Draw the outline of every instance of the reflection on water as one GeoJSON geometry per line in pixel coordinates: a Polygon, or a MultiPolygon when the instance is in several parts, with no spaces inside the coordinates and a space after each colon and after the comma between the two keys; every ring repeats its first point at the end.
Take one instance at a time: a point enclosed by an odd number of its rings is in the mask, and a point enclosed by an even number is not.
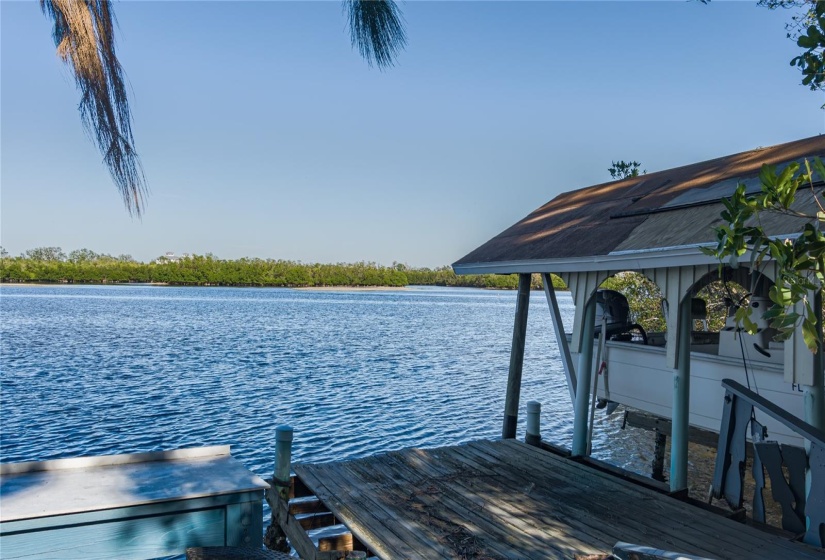
{"type": "MultiPolygon", "coordinates": [[[[295,461],[317,462],[356,457],[412,446],[431,447],[500,436],[516,292],[431,288],[362,292],[309,292],[285,289],[183,288],[149,286],[1,286],[0,361],[2,368],[0,455],[4,462],[145,451],[231,443],[233,454],[259,475],[271,472],[276,426],[289,423],[296,429],[295,461]]],[[[524,405],[530,399],[543,404],[542,428],[544,439],[569,447],[572,433],[572,409],[544,295],[532,294],[524,369],[519,437],[523,437],[524,405]]],[[[609,419],[598,413],[593,454],[616,464],[644,471],[652,453],[651,438],[634,430],[620,430],[620,413],[609,419]]],[[[559,300],[566,327],[571,328],[573,307],[569,294],[560,293],[559,300]]]]}

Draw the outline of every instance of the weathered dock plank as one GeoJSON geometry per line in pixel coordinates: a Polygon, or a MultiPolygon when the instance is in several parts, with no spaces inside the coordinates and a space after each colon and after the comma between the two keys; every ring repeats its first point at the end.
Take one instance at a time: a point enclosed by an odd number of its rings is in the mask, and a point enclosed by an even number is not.
{"type": "MultiPolygon", "coordinates": [[[[596,471],[592,474],[588,474],[592,484],[600,484],[600,480],[608,486],[595,486],[593,491],[598,493],[602,502],[613,511],[615,507],[622,508],[624,516],[638,520],[646,520],[653,512],[648,510],[653,507],[660,516],[654,529],[666,535],[676,532],[692,540],[698,538],[703,540],[695,545],[709,542],[713,544],[715,553],[711,557],[724,557],[724,551],[729,550],[729,556],[736,557],[746,551],[748,558],[757,558],[771,559],[776,558],[777,550],[784,549],[786,555],[803,554],[797,544],[781,539],[776,540],[773,547],[767,550],[763,548],[765,544],[764,533],[754,529],[747,531],[731,531],[731,522],[734,527],[742,525],[732,521],[724,524],[719,523],[719,516],[671,499],[652,501],[651,491],[627,481],[622,480],[600,471],[596,471]],[[610,491],[617,483],[623,487],[622,492],[610,491]]],[[[569,462],[556,462],[549,466],[541,461],[544,457],[539,450],[528,449],[524,452],[533,453],[536,460],[535,467],[541,469],[551,468],[565,471],[569,477],[581,475],[581,470],[569,462]]],[[[513,448],[513,442],[500,442],[503,446],[513,448]]],[[[817,551],[804,546],[802,550],[817,551]]],[[[522,444],[514,441],[519,450],[522,444]]],[[[818,553],[815,558],[823,558],[818,553]]]]}
{"type": "Polygon", "coordinates": [[[472,442],[465,445],[428,450],[412,449],[346,462],[293,466],[296,473],[338,519],[348,525],[355,535],[383,559],[429,558],[572,558],[573,554],[608,553],[617,541],[633,542],[651,547],[722,560],[790,558],[823,560],[825,552],[744,525],[580,463],[514,440],[472,442]]]}
{"type": "MultiPolygon", "coordinates": [[[[348,481],[341,476],[330,472],[333,464],[329,462],[327,472],[322,473],[323,481],[315,476],[310,470],[300,475],[302,479],[335,516],[346,524],[357,538],[369,546],[371,550],[381,558],[409,558],[409,551],[424,545],[418,542],[420,531],[407,522],[396,523],[389,527],[385,523],[385,516],[383,508],[377,508],[371,503],[366,503],[360,498],[366,487],[361,485],[360,489],[350,488],[348,492],[341,492],[340,484],[348,481]],[[381,535],[381,539],[376,539],[374,535],[381,535]]],[[[441,546],[436,540],[433,546],[441,546]]]]}
{"type": "MultiPolygon", "coordinates": [[[[615,504],[616,493],[589,483],[587,492],[581,492],[581,486],[569,485],[566,479],[551,469],[538,473],[545,482],[550,482],[554,488],[553,495],[548,495],[536,481],[536,470],[546,470],[540,462],[524,462],[522,457],[517,457],[510,463],[511,457],[505,454],[500,456],[491,455],[491,463],[500,462],[502,488],[479,489],[479,495],[492,495],[495,491],[513,494],[513,498],[501,500],[511,505],[513,515],[528,515],[542,521],[555,522],[562,519],[562,534],[576,538],[580,542],[600,542],[604,544],[602,551],[608,551],[620,537],[648,540],[651,529],[643,523],[636,521],[638,512],[633,511],[633,502],[615,504]],[[621,517],[627,517],[618,529],[614,524],[604,522],[621,517]],[[545,504],[549,499],[555,502],[552,513],[547,511],[545,504]]],[[[659,534],[671,549],[680,550],[691,544],[681,539],[682,535],[679,531],[659,534]]],[[[485,446],[482,442],[477,446],[471,444],[468,449],[485,446]]],[[[645,503],[640,506],[650,509],[652,504],[645,503]]]]}
{"type": "MultiPolygon", "coordinates": [[[[561,485],[571,477],[587,474],[586,491],[582,492],[582,484],[571,485],[565,492],[555,491],[549,497],[542,488],[533,491],[536,501],[554,500],[554,513],[566,520],[569,525],[581,531],[583,541],[588,537],[606,539],[611,545],[620,540],[648,543],[654,537],[661,548],[680,551],[691,550],[696,554],[708,557],[717,557],[726,551],[735,557],[743,548],[739,546],[729,547],[727,538],[709,542],[704,536],[702,540],[696,540],[696,527],[691,526],[685,515],[676,515],[671,505],[679,502],[598,471],[598,476],[590,476],[590,468],[566,461],[544,465],[540,457],[530,462],[515,460],[509,454],[503,454],[498,457],[508,469],[529,473],[539,471],[544,480],[561,485]],[[658,523],[652,527],[647,520],[653,515],[658,516],[658,523]],[[618,491],[613,482],[622,481],[623,491],[618,491]],[[666,499],[653,499],[655,495],[666,499]]],[[[750,554],[748,557],[757,560],[762,556],[750,554]]]]}
{"type": "MultiPolygon", "coordinates": [[[[528,531],[513,532],[508,528],[497,523],[490,517],[489,512],[480,513],[484,507],[472,500],[473,492],[457,483],[458,478],[473,479],[487,477],[481,473],[458,477],[450,476],[439,479],[430,479],[424,484],[418,485],[408,499],[408,506],[427,514],[430,524],[450,534],[447,538],[452,546],[458,545],[467,557],[467,548],[471,548],[480,556],[492,556],[496,555],[507,558],[523,556],[526,550],[538,550],[545,553],[546,544],[531,537],[528,531]]],[[[403,479],[403,471],[413,472],[413,468],[403,463],[404,454],[388,458],[387,464],[395,463],[399,469],[399,479],[403,479]]]]}
{"type": "MultiPolygon", "coordinates": [[[[521,479],[515,471],[503,472],[496,467],[495,461],[487,457],[488,470],[491,476],[468,477],[463,476],[435,482],[447,493],[453,494],[466,504],[464,510],[482,511],[486,517],[490,518],[495,528],[491,535],[497,538],[522,538],[522,544],[520,549],[522,558],[524,550],[546,550],[548,546],[569,557],[576,553],[594,553],[608,551],[612,544],[606,541],[599,543],[598,538],[591,540],[593,547],[582,547],[582,540],[573,538],[569,523],[560,523],[548,516],[540,516],[541,510],[530,503],[531,481],[521,479]],[[516,526],[520,530],[511,535],[511,526],[516,526]],[[546,539],[550,532],[555,533],[552,539],[546,539]],[[507,498],[502,500],[501,493],[507,498]]],[[[439,456],[440,460],[447,462],[462,458],[461,453],[469,454],[476,451],[468,446],[451,449],[449,454],[439,456]]]]}
{"type": "MultiPolygon", "coordinates": [[[[756,530],[742,532],[730,530],[730,524],[720,524],[718,520],[719,516],[674,500],[651,502],[651,491],[635,484],[617,478],[607,473],[595,470],[587,475],[594,487],[593,491],[599,493],[600,499],[612,511],[617,507],[622,508],[624,516],[645,519],[649,508],[656,507],[662,515],[656,527],[657,531],[667,532],[668,528],[675,528],[681,535],[685,525],[690,525],[690,531],[685,534],[692,538],[699,537],[713,543],[716,548],[716,556],[720,556],[720,549],[724,550],[732,547],[734,557],[743,551],[748,551],[748,558],[760,558],[771,559],[776,558],[773,548],[768,551],[763,550],[765,542],[763,532],[756,530]],[[617,492],[614,487],[617,483],[624,488],[621,492],[617,492]],[[674,503],[684,505],[675,512],[673,508],[674,503]]],[[[532,455],[535,460],[530,467],[548,471],[564,471],[566,476],[580,476],[583,471],[570,461],[558,461],[549,464],[543,460],[545,456],[541,451],[512,440],[495,442],[503,447],[532,455]]],[[[774,545],[783,548],[790,554],[801,554],[799,545],[779,538],[774,545]]],[[[486,445],[486,442],[474,442],[469,446],[486,445]]],[[[817,558],[823,557],[817,554],[817,558]]]]}

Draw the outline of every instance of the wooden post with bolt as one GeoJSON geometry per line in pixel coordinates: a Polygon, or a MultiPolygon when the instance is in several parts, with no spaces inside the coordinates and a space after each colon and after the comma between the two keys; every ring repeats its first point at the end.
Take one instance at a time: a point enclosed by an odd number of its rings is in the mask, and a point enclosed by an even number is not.
{"type": "Polygon", "coordinates": [[[293,436],[293,428],[287,425],[283,425],[276,428],[276,449],[275,468],[271,486],[267,498],[272,511],[270,524],[264,538],[264,543],[268,549],[283,552],[289,552],[290,548],[286,535],[279,525],[278,513],[283,503],[288,511],[290,484],[291,457],[293,436]]]}

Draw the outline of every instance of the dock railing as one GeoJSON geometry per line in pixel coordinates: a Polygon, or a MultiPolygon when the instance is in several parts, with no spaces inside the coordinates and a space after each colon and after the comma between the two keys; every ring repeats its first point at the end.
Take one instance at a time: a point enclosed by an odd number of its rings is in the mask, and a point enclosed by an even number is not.
{"type": "Polygon", "coordinates": [[[747,438],[749,426],[753,449],[752,475],[755,483],[753,503],[753,520],[766,523],[764,495],[767,471],[772,498],[781,506],[782,528],[802,536],[806,543],[825,548],[825,433],[733,380],[723,379],[722,384],[726,391],[711,495],[717,498],[725,497],[731,507],[742,508],[747,452],[747,438]],[[767,431],[755,418],[756,409],[778,421],[807,440],[806,449],[769,441],[767,431]]]}

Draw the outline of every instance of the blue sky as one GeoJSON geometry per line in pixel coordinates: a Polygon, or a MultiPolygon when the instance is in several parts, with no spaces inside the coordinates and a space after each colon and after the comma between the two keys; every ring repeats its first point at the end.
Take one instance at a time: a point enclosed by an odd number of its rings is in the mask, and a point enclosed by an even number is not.
{"type": "Polygon", "coordinates": [[[611,159],[635,159],[653,171],[825,132],[824,97],[799,85],[801,75],[788,63],[799,49],[784,36],[788,11],[771,12],[750,2],[414,2],[402,3],[410,43],[395,68],[383,72],[369,68],[350,47],[344,16],[338,2],[116,2],[120,57],[131,87],[135,137],[151,192],[143,220],[130,219],[77,115],[78,96],[72,78],[55,56],[49,25],[36,2],[1,1],[0,8],[0,244],[13,254],[41,245],[84,248],[148,260],[168,251],[300,260],[306,262],[397,261],[425,267],[451,263],[559,193],[607,180],[611,159]]]}

